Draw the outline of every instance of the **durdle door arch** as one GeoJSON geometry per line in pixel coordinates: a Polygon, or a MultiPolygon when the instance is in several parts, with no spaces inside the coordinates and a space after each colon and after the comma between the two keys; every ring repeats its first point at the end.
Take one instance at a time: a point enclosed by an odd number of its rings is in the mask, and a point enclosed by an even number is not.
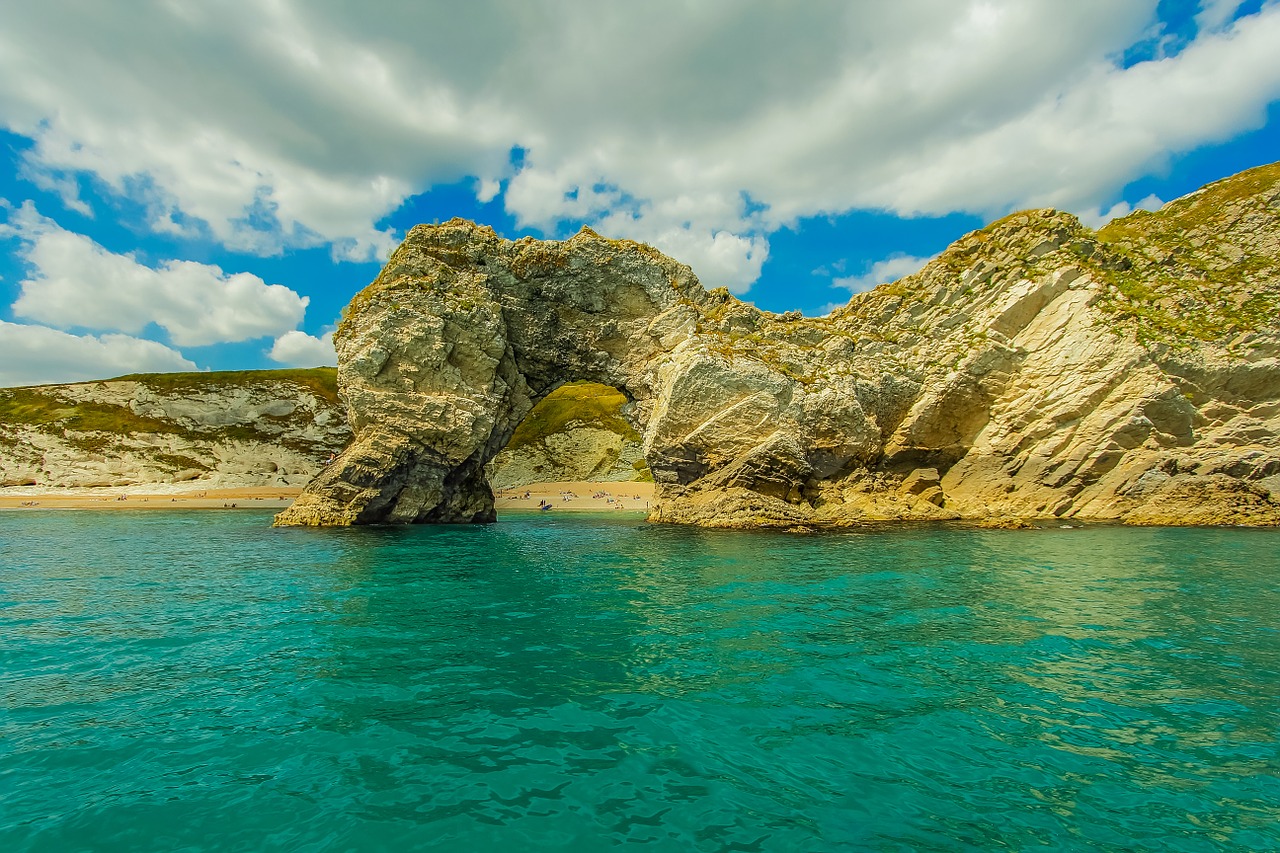
{"type": "Polygon", "coordinates": [[[355,434],[352,443],[276,521],[283,526],[494,521],[496,508],[483,470],[538,401],[566,382],[591,381],[617,388],[629,398],[636,428],[645,434],[671,351],[694,331],[699,306],[708,296],[687,268],[640,244],[610,241],[586,230],[565,243],[501,240],[489,229],[458,219],[444,225],[414,228],[375,282],[354,299],[335,337],[339,353],[339,382],[355,434]]]}
{"type": "MultiPolygon", "coordinates": [[[[763,312],[720,289],[705,291],[689,268],[640,243],[610,240],[585,229],[567,241],[508,240],[463,219],[413,229],[374,282],[354,298],[336,332],[339,386],[354,440],[276,520],[281,526],[494,521],[496,511],[484,469],[537,402],[565,382],[592,381],[624,392],[656,487],[650,520],[730,527],[815,528],[887,520],[978,519],[1021,526],[1027,518],[1084,518],[1164,524],[1280,524],[1279,468],[1280,329],[1273,313],[1251,327],[1250,349],[1229,348],[1240,322],[1181,351],[1146,344],[1113,296],[1115,271],[1156,283],[1181,272],[1140,252],[1110,243],[1066,213],[1047,210],[1015,214],[963,238],[915,275],[861,295],[823,319],[763,312]]],[[[1261,254],[1280,234],[1280,210],[1268,206],[1278,182],[1221,204],[1219,184],[1185,203],[1215,211],[1246,205],[1253,214],[1215,221],[1213,234],[1261,254]]],[[[1176,211],[1145,214],[1135,226],[1155,230],[1176,211]]],[[[1265,277],[1237,284],[1241,297],[1268,286],[1265,277]]]]}

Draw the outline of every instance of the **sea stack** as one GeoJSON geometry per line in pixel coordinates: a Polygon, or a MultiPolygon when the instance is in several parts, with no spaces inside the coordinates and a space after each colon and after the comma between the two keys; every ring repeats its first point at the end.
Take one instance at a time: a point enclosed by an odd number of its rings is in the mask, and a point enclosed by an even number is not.
{"type": "Polygon", "coordinates": [[[1221,180],[1154,213],[1140,211],[1094,232],[1070,215],[1049,209],[1017,213],[962,238],[915,275],[874,289],[823,319],[763,312],[722,290],[706,291],[687,267],[640,243],[607,239],[587,229],[567,241],[507,240],[464,219],[413,228],[376,280],[353,300],[336,334],[339,387],[355,437],[345,452],[313,481],[276,524],[299,525],[493,521],[496,513],[484,469],[537,401],[567,381],[597,381],[623,392],[657,488],[651,520],[719,527],[824,527],[884,520],[974,519],[997,525],[1032,518],[1112,520],[1140,524],[1279,524],[1280,513],[1280,164],[1221,180]]]}

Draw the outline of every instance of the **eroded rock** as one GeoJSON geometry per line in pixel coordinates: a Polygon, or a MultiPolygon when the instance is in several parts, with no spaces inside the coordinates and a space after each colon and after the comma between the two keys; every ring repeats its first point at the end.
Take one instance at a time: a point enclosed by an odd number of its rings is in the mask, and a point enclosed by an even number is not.
{"type": "Polygon", "coordinates": [[[504,241],[491,230],[462,220],[413,229],[374,283],[355,298],[338,330],[339,384],[356,437],[345,453],[319,476],[277,523],[309,525],[494,520],[494,507],[484,470],[536,402],[567,381],[596,381],[622,390],[657,488],[652,520],[719,526],[812,527],[891,519],[1075,517],[1153,523],[1280,523],[1280,507],[1270,490],[1280,470],[1280,259],[1280,211],[1267,203],[1280,189],[1280,168],[1273,165],[1215,184],[1154,214],[1140,212],[1095,234],[1067,214],[1047,210],[1018,213],[961,239],[917,274],[859,296],[827,318],[774,315],[701,287],[688,268],[642,244],[606,239],[586,229],[566,242],[504,241]],[[1175,253],[1153,250],[1191,229],[1200,243],[1175,253]]]}
{"type": "Polygon", "coordinates": [[[191,488],[298,487],[310,481],[329,459],[344,447],[351,436],[337,398],[332,369],[141,375],[105,381],[0,389],[0,487],[40,490],[125,486],[144,487],[183,484],[191,488]]]}

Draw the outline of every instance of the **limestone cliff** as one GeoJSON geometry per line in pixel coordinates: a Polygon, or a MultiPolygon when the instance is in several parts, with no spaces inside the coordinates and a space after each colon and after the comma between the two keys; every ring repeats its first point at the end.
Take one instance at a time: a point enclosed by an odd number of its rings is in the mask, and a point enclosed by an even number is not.
{"type": "Polygon", "coordinates": [[[338,401],[333,368],[294,370],[138,375],[97,382],[0,389],[0,486],[41,490],[106,486],[171,486],[178,483],[192,489],[255,486],[300,486],[311,480],[330,456],[342,450],[351,434],[338,401]]]}
{"type": "Polygon", "coordinates": [[[639,243],[606,239],[586,229],[566,242],[510,241],[464,220],[413,229],[374,283],[355,298],[338,330],[339,384],[355,435],[350,446],[277,521],[283,525],[493,520],[495,512],[484,470],[536,402],[567,381],[597,381],[624,392],[658,490],[652,520],[719,526],[823,526],[883,519],[1088,518],[1143,523],[1280,524],[1280,166],[1269,166],[1214,184],[1155,213],[1138,213],[1095,233],[1067,214],[1046,210],[1014,214],[960,240],[918,274],[860,296],[825,319],[770,314],[700,286],[688,268],[639,243]]]}
{"type": "MultiPolygon", "coordinates": [[[[338,404],[334,369],[148,375],[84,383],[0,389],[0,488],[30,493],[67,488],[183,486],[187,490],[252,486],[302,486],[351,438],[344,409],[338,404]]],[[[626,396],[604,385],[566,385],[540,402],[516,431],[510,444],[489,464],[488,479],[496,487],[565,480],[622,481],[649,479],[639,436],[625,418],[626,396]]]]}

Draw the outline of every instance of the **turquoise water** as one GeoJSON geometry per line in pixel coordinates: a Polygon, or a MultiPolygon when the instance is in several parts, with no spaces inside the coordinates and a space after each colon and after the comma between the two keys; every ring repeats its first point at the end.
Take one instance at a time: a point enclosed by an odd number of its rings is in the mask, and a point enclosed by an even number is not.
{"type": "Polygon", "coordinates": [[[341,850],[597,850],[635,842],[656,850],[1280,850],[1280,531],[1115,529],[992,531],[935,528],[814,536],[698,531],[607,517],[514,517],[494,526],[317,531],[271,529],[265,512],[0,512],[0,849],[7,851],[341,850]]]}

